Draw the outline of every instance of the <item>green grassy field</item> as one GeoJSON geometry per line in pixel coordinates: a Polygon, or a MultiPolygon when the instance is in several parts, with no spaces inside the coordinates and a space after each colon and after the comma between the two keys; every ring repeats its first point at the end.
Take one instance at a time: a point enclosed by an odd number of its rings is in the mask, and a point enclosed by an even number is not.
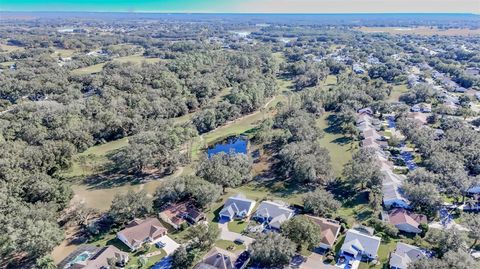
{"type": "Polygon", "coordinates": [[[218,240],[214,245],[222,249],[228,250],[232,252],[238,252],[242,251],[246,249],[245,245],[241,244],[237,244],[233,242],[226,240],[218,240]]]}
{"type": "Polygon", "coordinates": [[[55,51],[52,55],[52,56],[61,57],[71,57],[76,51],[77,50],[67,49],[55,49],[55,51]]]}
{"type": "Polygon", "coordinates": [[[124,138],[116,140],[107,143],[91,147],[85,151],[76,155],[73,160],[72,166],[69,170],[62,173],[62,176],[67,177],[87,176],[95,174],[103,166],[108,163],[108,154],[112,153],[116,150],[120,149],[128,144],[128,138],[124,138]],[[82,158],[84,159],[84,163],[82,165],[82,158]]]}
{"type": "Polygon", "coordinates": [[[388,99],[388,101],[393,102],[398,102],[399,100],[400,95],[407,92],[408,90],[407,85],[403,84],[399,85],[393,85],[393,88],[391,93],[388,99]]]}
{"type": "Polygon", "coordinates": [[[4,68],[9,68],[12,64],[16,63],[14,61],[10,61],[8,62],[4,62],[0,63],[0,67],[1,66],[4,68]]]}
{"type": "Polygon", "coordinates": [[[23,47],[15,46],[4,44],[0,44],[0,49],[6,53],[12,52],[15,51],[23,51],[24,49],[23,47]]]}
{"type": "MultiPolygon", "coordinates": [[[[129,55],[131,56],[120,57],[113,60],[114,62],[125,63],[130,62],[136,64],[140,64],[144,62],[150,63],[154,63],[159,62],[163,59],[157,58],[149,58],[139,55],[129,55]]],[[[103,67],[106,63],[102,63],[98,64],[73,70],[72,71],[73,74],[80,75],[90,74],[97,73],[101,71],[102,71],[103,67]]]]}
{"type": "Polygon", "coordinates": [[[155,253],[160,252],[159,254],[151,257],[147,258],[147,263],[143,268],[149,268],[160,260],[167,255],[165,251],[156,247],[155,245],[150,245],[148,251],[139,250],[132,253],[126,245],[116,238],[116,233],[110,233],[88,244],[93,245],[99,247],[107,246],[108,245],[112,245],[116,247],[122,251],[129,253],[129,260],[127,266],[129,268],[132,266],[137,266],[139,258],[144,255],[151,253],[155,253]]]}
{"type": "Polygon", "coordinates": [[[343,167],[352,157],[352,153],[356,150],[357,146],[357,142],[350,143],[344,135],[336,133],[329,128],[329,124],[327,119],[331,114],[326,112],[317,122],[319,127],[324,131],[324,137],[320,139],[320,144],[328,150],[331,158],[331,162],[336,176],[338,177],[342,174],[343,167]]]}

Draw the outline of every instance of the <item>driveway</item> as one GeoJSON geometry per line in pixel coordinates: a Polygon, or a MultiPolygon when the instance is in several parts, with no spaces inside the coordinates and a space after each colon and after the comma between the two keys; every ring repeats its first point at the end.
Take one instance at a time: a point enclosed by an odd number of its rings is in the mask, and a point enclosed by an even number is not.
{"type": "Polygon", "coordinates": [[[254,241],[253,239],[247,236],[245,236],[241,234],[229,231],[228,228],[228,222],[219,222],[219,225],[218,223],[221,233],[220,232],[220,237],[222,240],[235,241],[236,239],[240,239],[243,240],[245,245],[248,246],[254,241]]]}
{"type": "Polygon", "coordinates": [[[173,253],[180,245],[172,239],[167,235],[165,235],[152,242],[154,244],[158,242],[163,242],[165,245],[162,249],[169,255],[173,253]]]}
{"type": "Polygon", "coordinates": [[[323,256],[317,253],[313,252],[312,253],[300,266],[300,269],[316,269],[324,267],[323,260],[323,256]]]}

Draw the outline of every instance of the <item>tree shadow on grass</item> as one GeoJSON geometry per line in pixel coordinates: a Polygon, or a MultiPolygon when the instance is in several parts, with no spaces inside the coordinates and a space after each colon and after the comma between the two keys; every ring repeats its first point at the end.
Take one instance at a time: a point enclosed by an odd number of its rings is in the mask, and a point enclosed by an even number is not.
{"type": "Polygon", "coordinates": [[[136,185],[141,184],[144,178],[132,176],[133,175],[111,174],[102,174],[84,178],[83,183],[87,185],[89,189],[105,189],[123,186],[127,184],[136,185]]]}
{"type": "Polygon", "coordinates": [[[353,142],[352,138],[347,137],[343,136],[338,138],[337,138],[331,141],[331,143],[335,143],[340,145],[343,146],[347,145],[353,142]]]}
{"type": "Polygon", "coordinates": [[[337,122],[338,122],[337,116],[334,114],[330,114],[326,119],[328,123],[328,127],[323,129],[326,133],[335,134],[342,134],[342,131],[340,127],[337,122]]]}

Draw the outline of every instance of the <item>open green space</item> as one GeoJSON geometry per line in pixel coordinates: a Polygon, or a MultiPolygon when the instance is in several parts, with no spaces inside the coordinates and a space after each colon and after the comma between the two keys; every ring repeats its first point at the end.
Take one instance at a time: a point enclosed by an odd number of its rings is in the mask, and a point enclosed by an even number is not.
{"type": "Polygon", "coordinates": [[[154,245],[149,245],[148,250],[140,249],[132,253],[126,245],[116,238],[116,232],[112,232],[89,242],[88,244],[99,247],[103,247],[108,245],[112,245],[116,247],[122,251],[129,253],[129,260],[127,264],[127,268],[134,267],[132,266],[137,266],[139,261],[140,257],[147,255],[152,255],[152,253],[158,253],[158,254],[147,258],[147,263],[143,268],[149,268],[160,260],[168,254],[162,249],[160,249],[154,245]]]}
{"type": "Polygon", "coordinates": [[[24,49],[23,47],[15,46],[4,44],[0,44],[0,49],[5,53],[7,53],[15,51],[23,51],[24,49]]]}
{"type": "Polygon", "coordinates": [[[69,49],[55,49],[55,51],[52,55],[52,56],[61,57],[70,57],[77,52],[75,51],[77,50],[69,49]]]}
{"type": "Polygon", "coordinates": [[[407,92],[408,90],[407,85],[403,84],[399,85],[393,85],[393,88],[389,97],[387,101],[392,102],[398,102],[399,100],[399,98],[402,94],[407,92]]]}
{"type": "MultiPolygon", "coordinates": [[[[129,56],[121,57],[113,59],[114,62],[125,63],[130,62],[134,64],[140,64],[144,62],[149,63],[156,63],[161,61],[161,59],[159,58],[151,58],[145,57],[141,55],[131,55],[129,56]]],[[[101,71],[106,63],[99,63],[101,64],[97,64],[86,67],[73,70],[72,73],[77,75],[81,75],[97,73],[101,71]]]]}
{"type": "Polygon", "coordinates": [[[215,246],[219,247],[219,248],[227,250],[233,252],[237,252],[245,250],[246,248],[244,244],[237,244],[231,241],[225,240],[218,240],[217,242],[216,240],[215,246]]]}
{"type": "Polygon", "coordinates": [[[4,68],[9,68],[12,64],[16,63],[13,61],[7,61],[9,62],[4,62],[0,63],[0,67],[1,66],[4,68]]]}
{"type": "Polygon", "coordinates": [[[328,117],[333,114],[329,113],[324,113],[317,121],[318,127],[322,129],[325,135],[319,140],[320,144],[328,150],[331,158],[331,163],[336,177],[340,177],[344,166],[347,162],[351,160],[353,152],[356,150],[358,142],[352,142],[346,137],[342,134],[332,129],[329,124],[328,117]]]}
{"type": "Polygon", "coordinates": [[[228,227],[229,231],[238,233],[242,233],[247,227],[248,225],[248,221],[242,220],[235,220],[228,223],[228,227]]]}

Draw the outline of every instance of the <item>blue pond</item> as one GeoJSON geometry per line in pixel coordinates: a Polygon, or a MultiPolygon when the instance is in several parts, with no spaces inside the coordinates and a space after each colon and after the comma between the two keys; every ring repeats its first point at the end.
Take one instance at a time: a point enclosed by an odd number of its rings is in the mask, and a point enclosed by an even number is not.
{"type": "Polygon", "coordinates": [[[230,153],[234,152],[235,153],[240,153],[247,154],[248,142],[248,140],[244,137],[233,137],[221,142],[216,144],[208,149],[207,150],[208,157],[211,157],[213,155],[221,152],[230,153]]]}

